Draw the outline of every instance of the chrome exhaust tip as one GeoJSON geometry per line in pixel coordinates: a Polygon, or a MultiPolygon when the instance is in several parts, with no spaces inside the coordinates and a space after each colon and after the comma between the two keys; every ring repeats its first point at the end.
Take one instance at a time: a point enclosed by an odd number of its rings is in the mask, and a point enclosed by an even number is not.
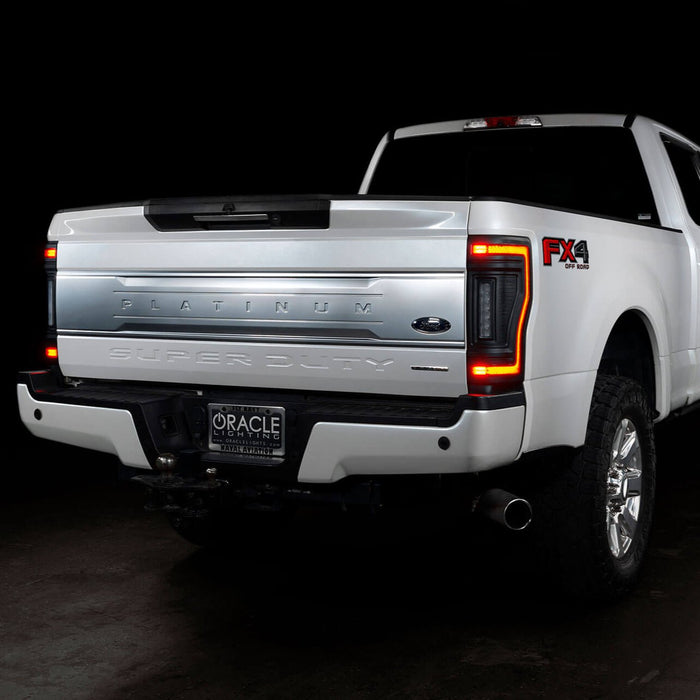
{"type": "Polygon", "coordinates": [[[475,511],[511,530],[520,531],[528,527],[532,520],[532,507],[528,501],[501,489],[490,489],[482,494],[476,501],[475,511]]]}

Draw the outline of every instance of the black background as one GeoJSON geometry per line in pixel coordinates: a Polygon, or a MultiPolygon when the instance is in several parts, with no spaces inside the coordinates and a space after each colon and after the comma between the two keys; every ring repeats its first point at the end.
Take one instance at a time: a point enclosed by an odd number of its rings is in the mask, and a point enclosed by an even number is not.
{"type": "MultiPolygon", "coordinates": [[[[178,24],[142,22],[140,17],[95,20],[89,28],[74,26],[64,18],[43,18],[58,23],[23,46],[26,56],[36,51],[39,60],[11,76],[11,125],[7,128],[6,167],[12,186],[6,187],[4,240],[11,245],[5,267],[16,282],[5,286],[5,308],[11,309],[11,371],[7,373],[7,400],[16,406],[14,380],[17,370],[38,368],[45,320],[42,250],[51,215],[60,209],[161,197],[209,194],[355,193],[377,142],[387,130],[413,123],[500,114],[568,112],[639,113],[658,119],[700,143],[700,120],[697,116],[697,59],[681,40],[671,50],[644,44],[624,48],[593,36],[580,45],[550,50],[535,48],[547,42],[473,39],[479,28],[443,18],[439,31],[417,22],[409,32],[389,23],[372,31],[349,24],[340,10],[329,31],[329,18],[308,33],[298,33],[299,17],[277,22],[274,33],[267,22],[211,18],[196,22],[180,15],[178,24]]],[[[35,443],[18,423],[17,458],[35,443]]]]}

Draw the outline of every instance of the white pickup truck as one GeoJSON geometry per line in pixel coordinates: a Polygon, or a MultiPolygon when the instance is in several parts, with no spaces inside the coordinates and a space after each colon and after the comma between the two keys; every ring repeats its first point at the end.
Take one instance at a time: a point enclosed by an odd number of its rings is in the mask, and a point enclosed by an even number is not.
{"type": "MultiPolygon", "coordinates": [[[[199,544],[223,539],[253,511],[273,517],[298,503],[377,507],[442,498],[488,515],[512,529],[537,533],[571,593],[601,599],[627,592],[638,574],[649,536],[655,487],[654,422],[700,406],[700,147],[672,130],[643,116],[546,115],[460,120],[401,128],[381,139],[358,195],[182,198],[58,212],[50,224],[46,257],[49,297],[48,369],[20,374],[17,394],[22,421],[35,436],[114,454],[147,485],[151,505],[163,507],[178,533],[199,544]]],[[[232,535],[252,538],[250,529],[232,535]]]]}

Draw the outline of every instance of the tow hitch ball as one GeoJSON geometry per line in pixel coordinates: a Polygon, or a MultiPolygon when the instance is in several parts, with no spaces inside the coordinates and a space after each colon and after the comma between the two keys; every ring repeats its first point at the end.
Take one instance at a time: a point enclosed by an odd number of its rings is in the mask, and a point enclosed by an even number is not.
{"type": "Polygon", "coordinates": [[[532,509],[529,502],[504,490],[493,488],[478,496],[474,503],[474,511],[500,524],[508,529],[517,531],[524,530],[530,523],[532,519],[532,509]]]}
{"type": "Polygon", "coordinates": [[[155,461],[154,468],[157,472],[164,476],[168,476],[174,473],[177,463],[177,459],[175,455],[169,453],[158,455],[155,461]]]}

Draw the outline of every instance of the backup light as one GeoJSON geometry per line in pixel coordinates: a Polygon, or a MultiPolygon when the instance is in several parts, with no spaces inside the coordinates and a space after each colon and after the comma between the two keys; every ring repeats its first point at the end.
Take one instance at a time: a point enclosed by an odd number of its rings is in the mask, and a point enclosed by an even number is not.
{"type": "Polygon", "coordinates": [[[494,296],[496,280],[487,278],[485,279],[480,279],[478,283],[478,336],[480,340],[491,339],[493,335],[494,296]]]}
{"type": "Polygon", "coordinates": [[[523,127],[531,127],[542,126],[542,122],[539,116],[507,116],[476,118],[470,119],[465,122],[463,129],[468,130],[498,128],[523,127]]]}

